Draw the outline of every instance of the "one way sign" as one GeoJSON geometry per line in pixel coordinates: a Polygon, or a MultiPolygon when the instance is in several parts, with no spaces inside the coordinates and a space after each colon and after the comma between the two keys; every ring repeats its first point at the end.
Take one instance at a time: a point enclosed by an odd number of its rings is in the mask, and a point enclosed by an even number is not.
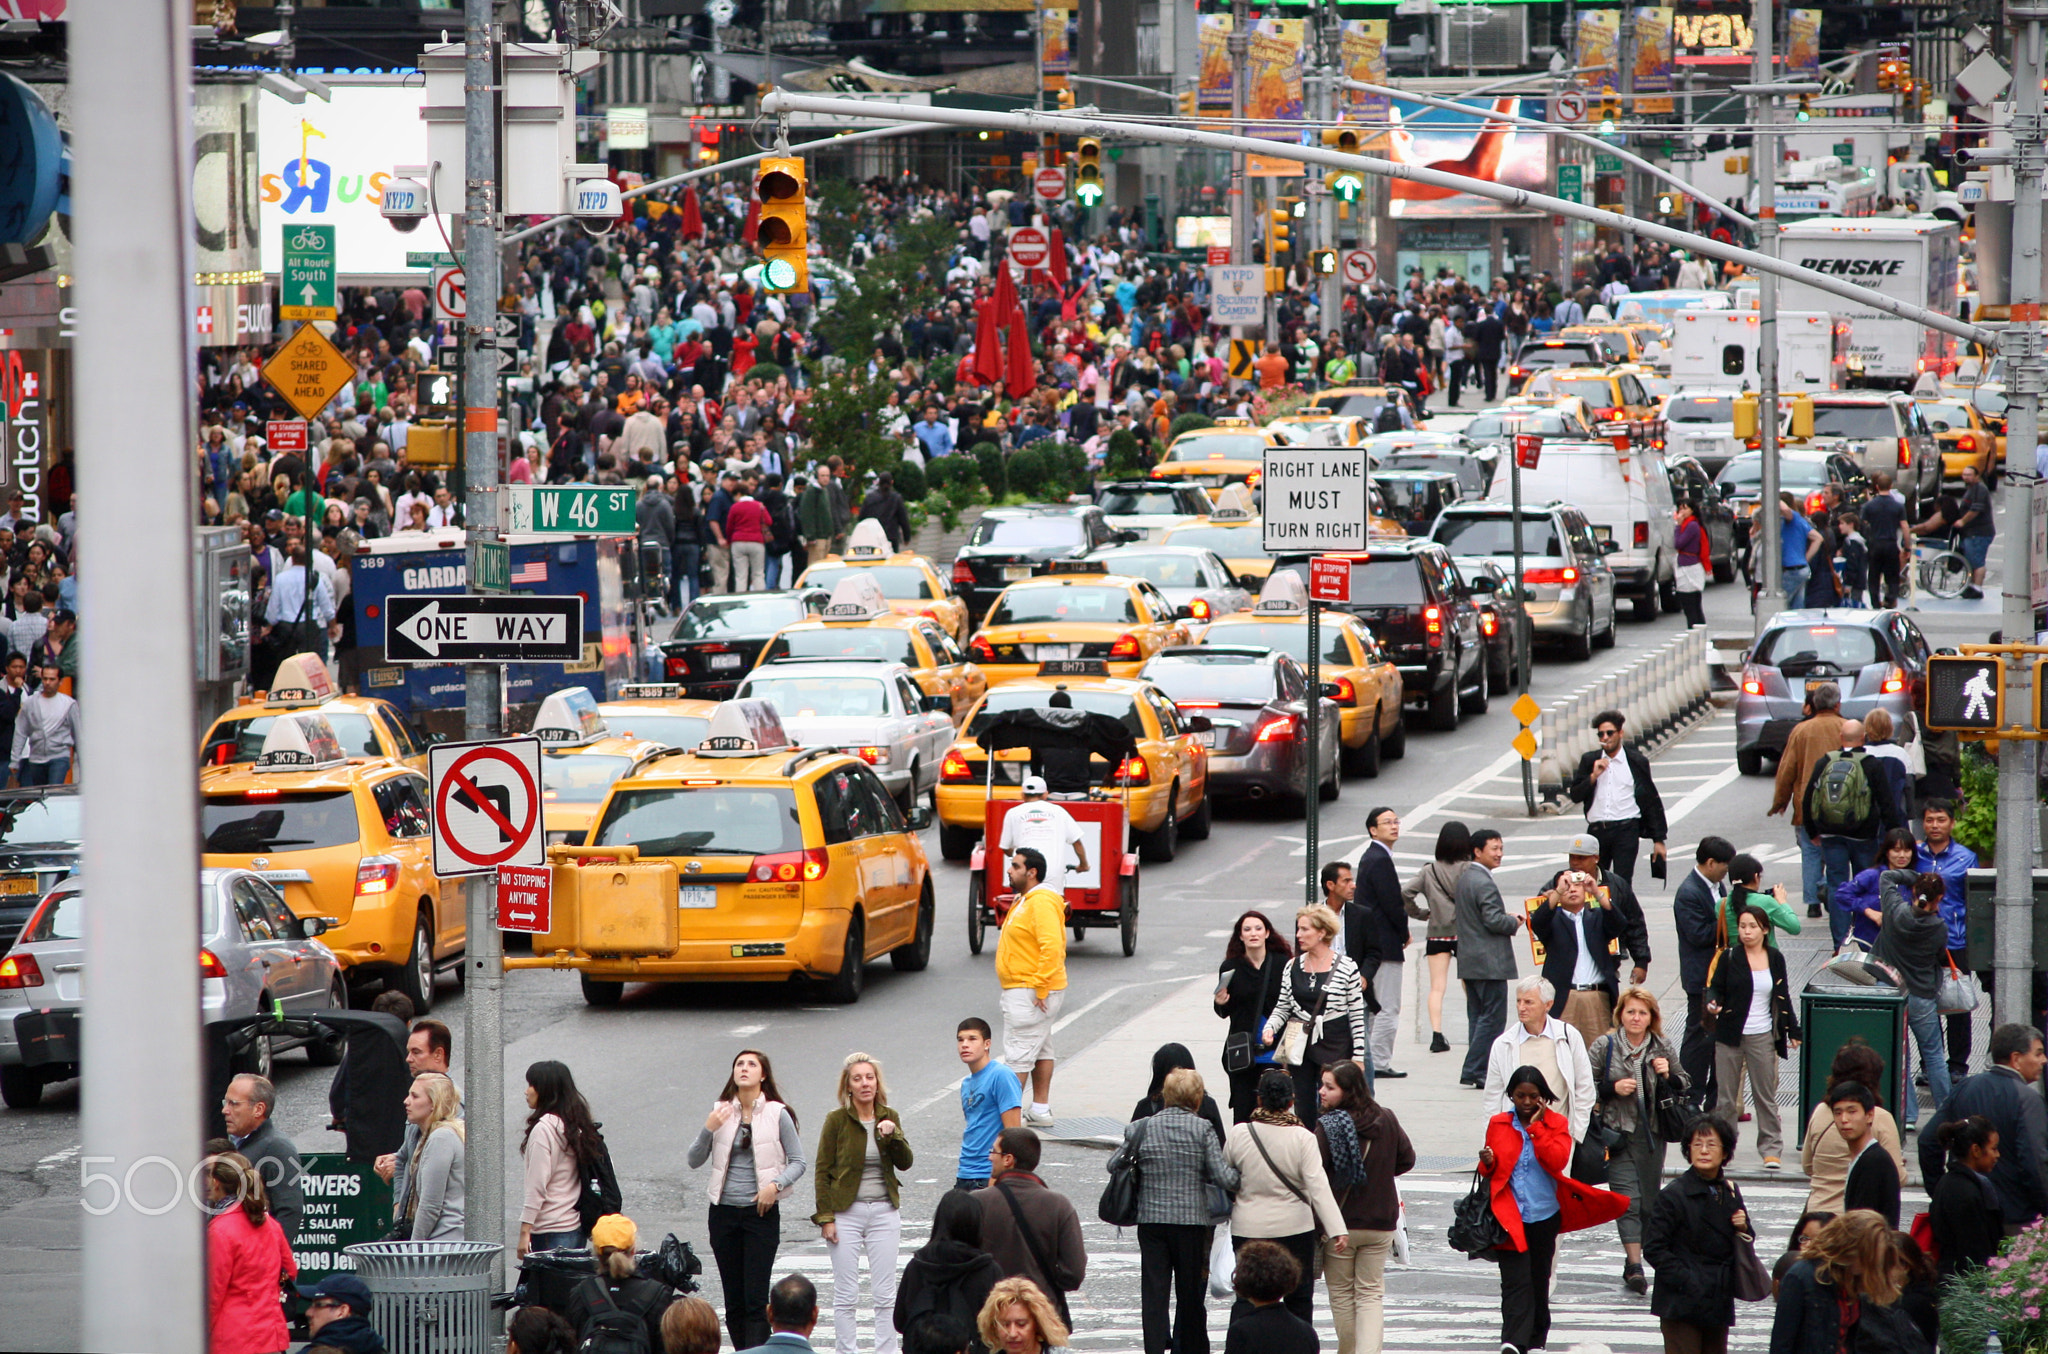
{"type": "Polygon", "coordinates": [[[388,662],[420,664],[463,663],[568,663],[582,660],[584,600],[576,596],[483,596],[443,595],[391,595],[387,600],[385,655],[388,662]]]}

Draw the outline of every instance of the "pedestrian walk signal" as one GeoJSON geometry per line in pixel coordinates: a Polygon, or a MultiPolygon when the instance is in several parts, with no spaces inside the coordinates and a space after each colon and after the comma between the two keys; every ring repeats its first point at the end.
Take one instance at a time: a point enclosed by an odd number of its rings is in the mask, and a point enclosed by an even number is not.
{"type": "Polygon", "coordinates": [[[1335,250],[1315,250],[1310,254],[1312,272],[1320,276],[1334,275],[1338,269],[1338,256],[1335,250]]]}
{"type": "Polygon", "coordinates": [[[2002,661],[1995,655],[1978,656],[1933,656],[1928,659],[1925,720],[1930,729],[1963,733],[1994,733],[2004,724],[2005,675],[2002,661]]]}

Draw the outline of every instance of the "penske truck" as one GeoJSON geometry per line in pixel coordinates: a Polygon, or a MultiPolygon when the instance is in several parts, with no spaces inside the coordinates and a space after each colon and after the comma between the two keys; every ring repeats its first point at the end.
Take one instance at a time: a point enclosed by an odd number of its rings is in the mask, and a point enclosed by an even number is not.
{"type": "MultiPolygon", "coordinates": [[[[1957,313],[1960,228],[1954,221],[1933,217],[1818,218],[1787,223],[1780,234],[1780,258],[1811,272],[1849,281],[1949,317],[1957,313]]],[[[1922,372],[1948,373],[1955,362],[1955,338],[1788,278],[1782,283],[1777,301],[1785,311],[1826,311],[1845,327],[1846,385],[1908,390],[1922,372]]]]}

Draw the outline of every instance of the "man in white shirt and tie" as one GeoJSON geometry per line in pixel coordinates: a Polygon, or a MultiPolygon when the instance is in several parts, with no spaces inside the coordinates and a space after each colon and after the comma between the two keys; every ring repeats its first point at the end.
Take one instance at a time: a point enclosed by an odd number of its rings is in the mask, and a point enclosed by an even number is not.
{"type": "Polygon", "coordinates": [[[1718,933],[1719,907],[1727,895],[1727,877],[1736,852],[1731,841],[1714,835],[1701,838],[1696,851],[1696,866],[1677,886],[1672,904],[1678,941],[1681,986],[1687,997],[1687,1013],[1679,1060],[1690,1082],[1690,1095],[1696,1105],[1712,1103],[1711,1089],[1714,1041],[1703,1025],[1707,977],[1713,954],[1722,942],[1718,933]]]}

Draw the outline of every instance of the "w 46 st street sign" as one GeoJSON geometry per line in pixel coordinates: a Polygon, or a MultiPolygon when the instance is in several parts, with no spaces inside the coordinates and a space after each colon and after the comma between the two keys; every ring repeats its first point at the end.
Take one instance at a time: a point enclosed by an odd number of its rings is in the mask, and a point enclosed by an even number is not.
{"type": "Polygon", "coordinates": [[[509,486],[504,489],[505,532],[580,535],[633,535],[637,533],[635,496],[630,488],[583,486],[509,486]]]}

